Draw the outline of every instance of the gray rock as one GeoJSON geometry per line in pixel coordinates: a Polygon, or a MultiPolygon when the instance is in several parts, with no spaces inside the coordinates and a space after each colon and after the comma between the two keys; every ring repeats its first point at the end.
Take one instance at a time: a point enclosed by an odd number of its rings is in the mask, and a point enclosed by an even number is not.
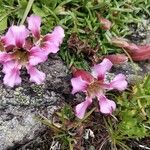
{"type": "MultiPolygon", "coordinates": [[[[68,70],[59,58],[56,56],[50,59],[43,64],[39,66],[39,69],[46,73],[47,77],[45,83],[42,85],[36,85],[28,81],[29,77],[25,71],[22,72],[23,80],[22,85],[14,88],[9,88],[3,85],[2,80],[0,82],[0,150],[5,150],[12,146],[12,148],[18,143],[23,143],[32,140],[37,132],[38,132],[43,128],[40,122],[35,119],[35,115],[39,113],[49,118],[50,118],[53,112],[61,106],[64,102],[64,98],[63,93],[70,93],[70,78],[68,75],[68,70]]],[[[3,76],[1,73],[1,77],[3,76]]]]}
{"type": "MultiPolygon", "coordinates": [[[[50,118],[53,112],[62,106],[64,102],[68,100],[69,103],[74,97],[74,101],[79,102],[84,100],[84,95],[76,94],[76,96],[70,95],[70,77],[68,74],[68,70],[59,58],[56,56],[52,58],[50,57],[48,61],[43,64],[39,66],[39,69],[45,72],[47,76],[44,85],[38,85],[29,82],[29,77],[26,72],[27,71],[22,71],[23,80],[22,85],[14,88],[9,88],[4,86],[1,79],[0,84],[0,150],[7,150],[5,149],[13,150],[17,150],[17,145],[20,145],[21,147],[19,150],[28,149],[29,144],[31,149],[36,149],[34,144],[39,145],[42,140],[42,136],[39,136],[40,131],[44,129],[41,123],[35,119],[35,116],[40,113],[41,114],[48,118],[50,118]]],[[[122,65],[117,65],[113,67],[111,73],[108,73],[108,78],[111,79],[118,73],[124,73],[127,77],[128,82],[132,84],[136,83],[140,78],[142,81],[144,75],[150,72],[150,63],[146,62],[139,64],[135,64],[128,62],[122,65]]],[[[0,73],[0,79],[4,75],[0,73]]],[[[45,150],[45,148],[42,149],[45,150]]]]}
{"type": "Polygon", "coordinates": [[[121,73],[125,75],[128,83],[128,85],[132,85],[142,82],[144,77],[150,74],[150,63],[148,62],[134,63],[130,62],[126,62],[126,63],[119,65],[114,65],[111,71],[106,74],[106,82],[110,82],[117,74],[121,73]]]}
{"type": "Polygon", "coordinates": [[[118,74],[120,73],[124,73],[122,74],[126,75],[127,80],[130,85],[133,84],[135,84],[141,82],[143,79],[143,77],[149,74],[150,74],[150,63],[149,61],[147,62],[143,62],[137,63],[127,62],[121,65],[115,65],[112,70],[111,72],[113,73],[109,73],[109,76],[113,76],[113,77],[118,74]]]}
{"type": "Polygon", "coordinates": [[[150,42],[150,19],[147,18],[143,16],[144,17],[140,19],[143,19],[140,21],[142,22],[137,25],[136,24],[132,24],[129,26],[130,32],[131,34],[127,36],[127,40],[128,39],[132,42],[138,44],[149,44],[150,42]]]}
{"type": "Polygon", "coordinates": [[[146,20],[143,22],[143,23],[146,30],[146,31],[145,34],[146,32],[146,37],[143,41],[144,44],[149,44],[150,42],[150,19],[146,20]]]}

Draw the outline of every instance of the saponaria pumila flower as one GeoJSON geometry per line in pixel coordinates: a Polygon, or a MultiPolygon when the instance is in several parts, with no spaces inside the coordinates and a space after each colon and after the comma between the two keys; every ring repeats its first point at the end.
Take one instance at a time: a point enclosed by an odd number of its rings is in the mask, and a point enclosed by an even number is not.
{"type": "Polygon", "coordinates": [[[78,92],[84,92],[86,96],[85,101],[82,102],[75,107],[75,113],[77,117],[81,119],[83,118],[88,107],[92,102],[93,98],[97,98],[98,102],[99,102],[100,112],[106,114],[112,114],[112,112],[116,109],[116,105],[115,102],[106,98],[105,94],[107,90],[118,89],[116,90],[122,91],[126,89],[127,87],[127,83],[125,75],[121,74],[116,75],[113,80],[108,83],[106,80],[106,72],[110,70],[112,66],[113,65],[109,59],[105,58],[100,64],[94,65],[94,67],[92,67],[92,73],[90,73],[87,71],[81,70],[81,69],[73,71],[73,76],[74,76],[71,80],[72,88],[73,86],[72,93],[73,94],[74,94],[78,92]]]}
{"type": "Polygon", "coordinates": [[[8,30],[5,35],[1,36],[0,39],[0,62],[3,66],[3,70],[2,70],[5,75],[3,80],[5,85],[12,87],[16,85],[21,84],[20,69],[26,67],[27,71],[30,76],[30,80],[31,82],[35,82],[37,84],[42,84],[45,78],[45,73],[42,72],[38,70],[35,66],[41,63],[46,61],[50,53],[57,53],[65,35],[64,36],[64,31],[62,27],[60,26],[56,26],[53,31],[52,33],[49,33],[43,36],[40,32],[41,20],[42,19],[38,16],[32,15],[31,16],[27,18],[28,25],[28,29],[23,25],[15,26],[17,25],[12,25],[8,30]]]}

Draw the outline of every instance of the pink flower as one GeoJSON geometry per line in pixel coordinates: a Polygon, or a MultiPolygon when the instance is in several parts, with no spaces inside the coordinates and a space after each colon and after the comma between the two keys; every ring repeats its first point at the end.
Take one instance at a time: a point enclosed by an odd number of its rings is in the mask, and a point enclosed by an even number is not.
{"type": "Polygon", "coordinates": [[[92,69],[92,73],[90,74],[89,72],[82,70],[77,70],[73,73],[74,77],[74,78],[71,79],[71,83],[73,88],[72,90],[72,94],[74,94],[78,92],[84,92],[86,95],[86,100],[83,102],[77,105],[75,109],[76,113],[76,116],[81,119],[83,118],[87,108],[92,102],[92,99],[96,97],[97,97],[98,101],[99,101],[100,109],[101,112],[106,114],[110,114],[115,110],[116,106],[115,102],[106,98],[105,94],[106,90],[109,90],[116,89],[120,91],[125,90],[127,86],[127,82],[125,76],[122,74],[118,74],[110,83],[106,83],[105,80],[105,76],[106,72],[110,70],[112,66],[112,65],[111,61],[105,58],[100,64],[95,65],[92,69]]]}
{"type": "Polygon", "coordinates": [[[36,39],[37,39],[36,44],[37,45],[47,54],[52,53],[56,53],[60,50],[59,49],[60,44],[62,44],[64,36],[64,31],[62,27],[61,26],[57,26],[55,27],[53,32],[51,33],[49,33],[44,36],[40,35],[40,31],[41,19],[40,17],[34,15],[30,15],[32,16],[28,17],[27,22],[28,20],[28,27],[31,31],[31,32],[36,39]]]}
{"type": "Polygon", "coordinates": [[[21,68],[26,68],[28,73],[30,74],[30,80],[31,82],[35,82],[37,84],[42,84],[45,78],[45,74],[41,71],[37,70],[35,66],[41,63],[46,61],[49,53],[56,53],[59,49],[59,47],[63,40],[64,36],[64,32],[63,28],[59,26],[55,27],[53,32],[43,36],[40,33],[41,18],[39,16],[31,15],[31,16],[27,18],[28,24],[28,29],[23,25],[18,26],[14,25],[10,27],[5,35],[0,37],[0,62],[3,66],[3,70],[2,70],[5,75],[3,81],[4,79],[4,84],[11,87],[21,84],[20,71],[21,68]]]}
{"type": "Polygon", "coordinates": [[[31,49],[26,49],[26,39],[28,35],[28,30],[24,27],[26,26],[11,26],[5,36],[2,37],[2,41],[3,41],[5,47],[9,47],[12,46],[10,50],[12,51],[8,52],[5,51],[1,52],[0,53],[0,61],[3,65],[3,73],[5,74],[4,79],[4,84],[6,84],[8,86],[12,87],[16,85],[21,84],[20,71],[20,70],[22,67],[26,67],[30,76],[30,81],[40,84],[44,81],[45,77],[45,74],[37,70],[34,66],[47,60],[47,55],[44,53],[42,51],[39,47],[35,46],[31,47],[31,49]]]}
{"type": "Polygon", "coordinates": [[[25,49],[24,53],[18,50],[17,50],[13,53],[9,53],[6,57],[8,61],[4,62],[3,63],[3,73],[5,73],[4,81],[4,85],[5,84],[11,87],[12,87],[21,83],[20,75],[20,71],[19,71],[22,67],[26,67],[27,70],[30,75],[30,81],[38,84],[42,84],[45,78],[45,74],[44,73],[37,70],[34,66],[40,63],[45,61],[47,59],[47,55],[46,55],[37,47],[33,47],[31,50],[27,51],[25,49]]]}

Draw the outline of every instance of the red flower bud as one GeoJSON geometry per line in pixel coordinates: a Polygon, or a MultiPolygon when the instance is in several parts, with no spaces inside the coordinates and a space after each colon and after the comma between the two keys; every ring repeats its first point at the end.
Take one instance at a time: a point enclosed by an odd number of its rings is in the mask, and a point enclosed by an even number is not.
{"type": "Polygon", "coordinates": [[[112,25],[112,24],[108,19],[104,18],[99,18],[99,20],[102,25],[102,29],[105,30],[110,30],[110,29],[112,25]]]}
{"type": "Polygon", "coordinates": [[[122,54],[114,54],[110,55],[107,55],[103,57],[106,58],[110,60],[113,64],[122,64],[128,61],[128,57],[126,55],[122,54]]]}

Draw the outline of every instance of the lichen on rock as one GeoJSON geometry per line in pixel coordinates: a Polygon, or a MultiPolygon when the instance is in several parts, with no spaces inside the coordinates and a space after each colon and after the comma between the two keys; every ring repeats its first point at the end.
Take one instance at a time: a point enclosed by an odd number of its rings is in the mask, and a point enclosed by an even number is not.
{"type": "Polygon", "coordinates": [[[42,125],[33,117],[39,113],[42,114],[48,118],[50,118],[53,112],[57,109],[63,104],[65,99],[63,96],[63,92],[69,93],[69,79],[68,70],[59,57],[55,56],[54,58],[49,57],[49,60],[40,66],[38,67],[47,74],[47,77],[45,83],[41,85],[35,85],[34,83],[30,83],[27,79],[28,79],[28,75],[24,72],[22,73],[23,79],[22,85],[13,88],[9,88],[3,85],[1,80],[0,89],[0,100],[1,98],[0,105],[0,150],[5,150],[10,147],[14,148],[16,143],[24,143],[33,139],[35,135],[35,133],[41,131],[42,125]]]}

